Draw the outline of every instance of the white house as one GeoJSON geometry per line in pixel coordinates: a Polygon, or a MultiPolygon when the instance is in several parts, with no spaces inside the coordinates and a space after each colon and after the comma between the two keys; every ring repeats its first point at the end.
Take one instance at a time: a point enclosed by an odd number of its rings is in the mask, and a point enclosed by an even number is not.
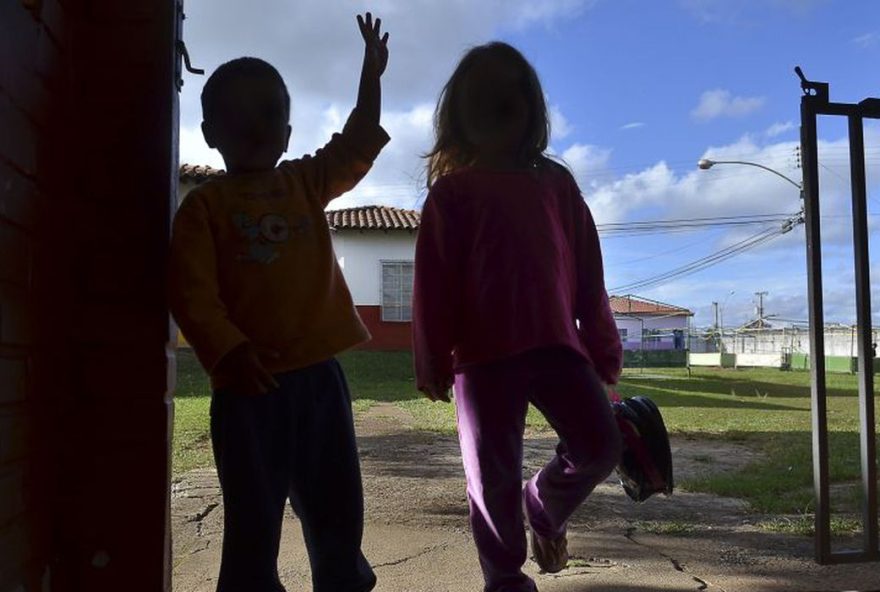
{"type": "Polygon", "coordinates": [[[326,213],[335,252],[358,311],[373,338],[364,348],[382,350],[405,349],[411,348],[411,308],[416,232],[419,220],[418,212],[382,206],[365,206],[351,209],[329,210],[326,213]]]}
{"type": "Polygon", "coordinates": [[[632,295],[610,296],[611,305],[624,348],[631,350],[683,350],[687,348],[689,318],[695,314],[688,309],[632,295]]]}
{"type": "MultiPolygon", "coordinates": [[[[415,243],[420,217],[418,212],[383,206],[365,206],[355,208],[326,211],[327,221],[331,231],[334,250],[360,315],[374,338],[363,348],[382,350],[407,349],[411,348],[411,305],[415,243]]],[[[693,313],[687,309],[631,295],[610,297],[611,304],[625,349],[686,349],[688,322],[693,313]]],[[[201,182],[224,172],[210,167],[183,164],[180,170],[180,199],[201,182]]]]}

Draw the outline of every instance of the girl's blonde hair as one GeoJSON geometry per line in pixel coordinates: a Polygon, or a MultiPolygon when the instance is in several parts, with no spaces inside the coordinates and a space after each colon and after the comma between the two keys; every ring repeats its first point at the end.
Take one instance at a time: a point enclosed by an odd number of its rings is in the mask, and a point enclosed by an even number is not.
{"type": "Polygon", "coordinates": [[[438,178],[472,164],[476,156],[476,150],[465,137],[460,114],[456,108],[456,103],[464,78],[475,63],[484,57],[495,56],[509,61],[517,66],[522,75],[522,88],[529,110],[527,130],[518,154],[519,164],[526,167],[538,166],[552,162],[545,154],[550,136],[550,121],[542,88],[536,71],[521,53],[509,44],[496,41],[472,48],[462,58],[440,95],[434,117],[435,144],[431,151],[424,156],[427,160],[427,184],[429,189],[438,178]]]}

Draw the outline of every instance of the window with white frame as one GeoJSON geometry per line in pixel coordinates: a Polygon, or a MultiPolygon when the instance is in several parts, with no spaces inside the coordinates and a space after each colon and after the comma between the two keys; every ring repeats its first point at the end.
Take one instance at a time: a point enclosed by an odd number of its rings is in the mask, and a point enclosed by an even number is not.
{"type": "Polygon", "coordinates": [[[628,333],[628,329],[626,328],[618,328],[620,339],[623,343],[627,341],[628,333]]]}
{"type": "Polygon", "coordinates": [[[413,287],[413,273],[414,265],[412,261],[382,261],[382,296],[381,317],[382,321],[391,322],[409,322],[412,318],[412,310],[411,306],[413,287]]]}

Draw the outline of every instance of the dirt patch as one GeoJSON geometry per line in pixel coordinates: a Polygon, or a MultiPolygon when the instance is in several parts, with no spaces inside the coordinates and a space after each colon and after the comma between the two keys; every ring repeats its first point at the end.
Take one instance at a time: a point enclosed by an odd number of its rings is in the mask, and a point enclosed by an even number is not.
{"type": "MultiPolygon", "coordinates": [[[[457,438],[450,435],[414,431],[408,427],[407,413],[387,403],[373,406],[356,424],[363,473],[367,512],[371,519],[384,523],[417,523],[448,527],[466,527],[467,507],[464,475],[457,438]]],[[[678,492],[671,497],[656,497],[637,505],[625,495],[614,474],[600,485],[572,519],[573,523],[589,528],[624,528],[636,522],[655,521],[684,521],[711,526],[742,524],[747,505],[740,500],[703,494],[678,492]]],[[[671,442],[676,479],[681,480],[712,473],[738,470],[760,457],[756,452],[740,444],[674,437],[671,442]]],[[[524,442],[524,479],[533,474],[555,454],[557,440],[554,432],[528,430],[524,442]]]]}
{"type": "MultiPolygon", "coordinates": [[[[809,590],[838,573],[814,563],[811,537],[771,533],[755,526],[766,517],[753,514],[742,500],[677,490],[673,497],[654,497],[639,505],[630,501],[613,475],[599,486],[570,520],[570,533],[582,541],[572,569],[559,576],[572,576],[608,565],[637,565],[652,557],[671,570],[691,578],[695,589],[722,590],[809,590]],[[599,541],[619,541],[617,547],[599,541]]],[[[468,508],[463,470],[456,436],[414,431],[411,415],[391,404],[377,404],[357,417],[356,424],[365,498],[366,530],[373,533],[394,528],[423,533],[446,533],[455,540],[469,541],[468,508]]],[[[222,532],[222,501],[214,470],[204,469],[189,472],[176,480],[172,492],[172,511],[175,575],[181,590],[206,591],[215,577],[222,532]]],[[[677,481],[711,473],[735,471],[760,458],[760,454],[739,443],[674,437],[671,442],[677,481]]],[[[524,441],[524,477],[528,477],[554,455],[556,443],[555,433],[529,430],[524,441]]],[[[872,578],[871,566],[850,567],[842,575],[872,578]]],[[[305,572],[285,575],[292,581],[305,581],[305,572]]],[[[298,557],[288,565],[306,565],[306,559],[298,557]]],[[[391,570],[398,559],[388,559],[391,570]]]]}

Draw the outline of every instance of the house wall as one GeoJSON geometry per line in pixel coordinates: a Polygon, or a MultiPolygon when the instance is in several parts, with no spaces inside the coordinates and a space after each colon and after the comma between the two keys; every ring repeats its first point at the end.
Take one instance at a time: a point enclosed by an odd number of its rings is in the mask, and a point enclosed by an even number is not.
{"type": "Polygon", "coordinates": [[[361,232],[357,230],[340,230],[332,233],[332,240],[335,252],[356,306],[381,306],[381,261],[414,261],[415,253],[415,234],[407,231],[392,231],[386,232],[375,230],[361,232]]]}
{"type": "Polygon", "coordinates": [[[411,322],[387,322],[381,320],[382,282],[381,261],[413,261],[415,253],[415,234],[407,231],[372,231],[342,230],[333,233],[332,238],[335,252],[359,313],[372,336],[372,340],[360,348],[371,350],[407,350],[411,348],[411,322]]]}
{"type": "Polygon", "coordinates": [[[412,345],[411,322],[386,322],[381,320],[381,306],[357,306],[358,313],[370,332],[372,339],[358,348],[373,351],[388,351],[411,350],[412,345]]]}
{"type": "Polygon", "coordinates": [[[657,330],[663,333],[670,333],[674,330],[686,331],[688,326],[688,317],[684,315],[676,316],[624,315],[614,315],[618,329],[627,329],[627,339],[623,343],[624,349],[634,350],[643,349],[674,349],[675,345],[673,336],[660,337],[659,341],[649,341],[641,342],[641,336],[642,328],[646,331],[657,330]]]}

